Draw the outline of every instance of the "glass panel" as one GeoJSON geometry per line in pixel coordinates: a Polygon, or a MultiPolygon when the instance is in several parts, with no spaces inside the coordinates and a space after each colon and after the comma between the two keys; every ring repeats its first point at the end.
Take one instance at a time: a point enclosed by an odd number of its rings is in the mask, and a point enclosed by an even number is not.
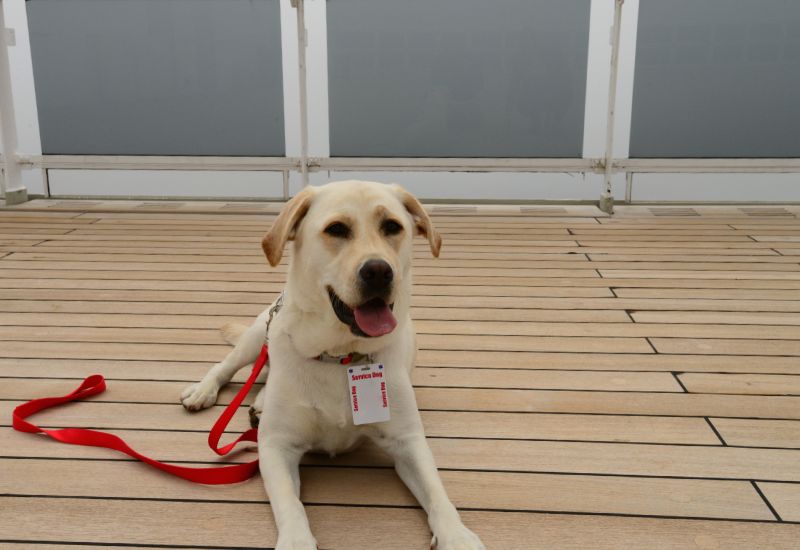
{"type": "Polygon", "coordinates": [[[43,152],[47,154],[195,155],[284,155],[283,99],[279,0],[28,0],[27,7],[43,152]]]}
{"type": "Polygon", "coordinates": [[[791,0],[640,0],[630,154],[634,157],[800,157],[800,109],[798,105],[800,88],[800,1],[791,0]]]}
{"type": "Polygon", "coordinates": [[[331,155],[336,156],[463,157],[580,157],[582,153],[590,0],[331,0],[327,2],[331,155]]]}

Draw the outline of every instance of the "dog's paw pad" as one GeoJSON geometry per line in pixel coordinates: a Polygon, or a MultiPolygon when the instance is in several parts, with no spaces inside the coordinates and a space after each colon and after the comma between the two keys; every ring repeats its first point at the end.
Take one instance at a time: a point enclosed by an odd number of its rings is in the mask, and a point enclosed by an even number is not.
{"type": "Polygon", "coordinates": [[[216,403],[219,387],[215,385],[205,384],[201,382],[188,387],[181,393],[181,402],[186,409],[192,411],[198,411],[210,407],[216,403]]]}

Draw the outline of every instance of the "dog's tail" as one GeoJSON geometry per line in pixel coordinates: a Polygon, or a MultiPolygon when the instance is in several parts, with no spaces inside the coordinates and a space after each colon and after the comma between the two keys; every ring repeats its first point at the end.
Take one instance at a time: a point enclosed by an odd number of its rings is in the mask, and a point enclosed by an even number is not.
{"type": "Polygon", "coordinates": [[[248,326],[236,323],[229,323],[222,326],[220,330],[225,341],[232,345],[236,345],[244,333],[248,330],[248,326]]]}

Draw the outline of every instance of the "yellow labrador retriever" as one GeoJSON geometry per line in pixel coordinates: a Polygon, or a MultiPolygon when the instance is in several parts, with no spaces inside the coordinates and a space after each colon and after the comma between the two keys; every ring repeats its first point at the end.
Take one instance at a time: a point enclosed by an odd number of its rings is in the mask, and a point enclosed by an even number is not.
{"type": "MultiPolygon", "coordinates": [[[[477,536],[464,526],[441,482],[423,430],[410,377],[416,353],[415,334],[410,317],[412,237],[419,233],[427,238],[432,254],[438,257],[442,240],[418,200],[399,186],[357,181],[346,181],[304,189],[287,204],[261,242],[270,265],[279,265],[287,241],[295,242],[281,308],[269,326],[270,368],[267,383],[256,399],[252,413],[264,412],[258,435],[260,466],[278,529],[277,550],[312,550],[317,548],[299,494],[299,463],[305,452],[316,451],[334,454],[350,450],[368,438],[394,458],[396,471],[426,511],[433,536],[432,545],[441,550],[479,550],[485,548],[477,536]]],[[[239,369],[253,362],[259,354],[269,313],[269,308],[246,330],[239,331],[240,337],[229,355],[209,371],[200,383],[191,386],[182,393],[182,404],[191,411],[206,408],[215,402],[219,390],[239,369]]],[[[238,331],[226,330],[230,339],[238,331]]]]}

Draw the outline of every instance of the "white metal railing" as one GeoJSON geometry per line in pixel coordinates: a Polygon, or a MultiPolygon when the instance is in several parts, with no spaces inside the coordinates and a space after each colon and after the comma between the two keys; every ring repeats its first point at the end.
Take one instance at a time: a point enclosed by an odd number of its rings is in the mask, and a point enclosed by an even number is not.
{"type": "Polygon", "coordinates": [[[616,109],[620,43],[623,0],[615,0],[614,13],[614,20],[611,31],[611,54],[609,78],[608,104],[607,108],[604,171],[604,186],[598,206],[602,210],[610,214],[613,213],[612,181],[613,171],[615,116],[616,109]]]}
{"type": "Polygon", "coordinates": [[[13,41],[13,35],[7,30],[2,5],[0,5],[0,136],[2,140],[3,168],[3,176],[0,180],[0,190],[6,199],[7,204],[27,201],[27,193],[21,181],[21,169],[17,159],[17,140],[16,125],[11,84],[8,49],[9,42],[13,41]]]}
{"type": "MultiPolygon", "coordinates": [[[[614,153],[620,50],[620,34],[625,0],[595,0],[614,2],[614,11],[610,39],[611,52],[609,72],[604,151],[602,158],[424,158],[320,157],[309,156],[308,137],[308,111],[306,63],[307,35],[303,0],[289,0],[296,11],[298,57],[297,61],[300,109],[300,133],[299,156],[271,157],[76,155],[17,155],[16,150],[17,139],[11,90],[7,40],[0,40],[0,121],[3,141],[3,156],[0,162],[5,177],[0,180],[0,189],[8,199],[13,191],[23,190],[20,177],[21,169],[41,169],[45,183],[45,193],[49,195],[46,172],[51,169],[183,170],[190,171],[222,170],[279,172],[283,174],[283,197],[289,198],[289,173],[299,173],[303,184],[308,183],[310,173],[328,171],[480,172],[487,173],[498,172],[603,174],[603,184],[600,199],[600,207],[608,211],[613,210],[612,179],[614,175],[625,174],[627,182],[626,200],[630,201],[630,192],[633,175],[639,173],[800,173],[800,159],[736,159],[728,158],[706,159],[640,159],[618,158],[614,153]]],[[[0,9],[0,30],[5,28],[2,9],[0,9]]],[[[627,0],[637,6],[639,0],[627,0]]]]}

